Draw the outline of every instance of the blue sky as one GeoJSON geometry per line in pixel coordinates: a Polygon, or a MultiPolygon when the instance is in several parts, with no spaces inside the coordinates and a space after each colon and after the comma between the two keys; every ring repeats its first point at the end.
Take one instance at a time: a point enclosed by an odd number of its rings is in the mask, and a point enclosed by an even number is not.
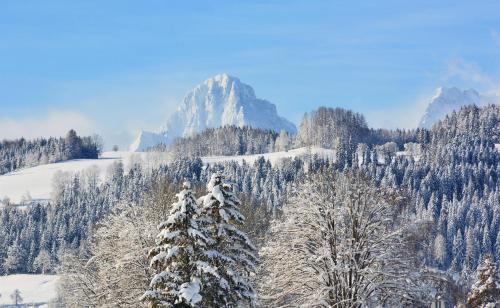
{"type": "Polygon", "coordinates": [[[53,135],[72,126],[82,133],[98,133],[104,136],[108,146],[114,143],[124,146],[138,129],[158,129],[188,90],[212,75],[226,72],[253,86],[257,95],[276,104],[280,114],[298,123],[303,113],[322,105],[345,107],[363,113],[371,125],[378,127],[414,127],[424,107],[438,86],[455,86],[486,91],[498,89],[500,74],[500,1],[358,1],[236,1],[50,1],[5,1],[0,4],[0,139],[24,136],[53,135]]]}

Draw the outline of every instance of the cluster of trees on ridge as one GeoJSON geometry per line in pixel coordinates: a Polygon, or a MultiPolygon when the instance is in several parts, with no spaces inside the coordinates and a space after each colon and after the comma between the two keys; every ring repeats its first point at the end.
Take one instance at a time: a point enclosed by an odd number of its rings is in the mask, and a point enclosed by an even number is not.
{"type": "Polygon", "coordinates": [[[102,141],[98,136],[88,137],[80,137],[74,130],[70,130],[64,138],[41,138],[29,141],[23,138],[14,140],[5,140],[0,143],[0,174],[4,174],[20,168],[29,167],[73,159],[87,158],[92,159],[97,158],[102,150],[102,141]]]}

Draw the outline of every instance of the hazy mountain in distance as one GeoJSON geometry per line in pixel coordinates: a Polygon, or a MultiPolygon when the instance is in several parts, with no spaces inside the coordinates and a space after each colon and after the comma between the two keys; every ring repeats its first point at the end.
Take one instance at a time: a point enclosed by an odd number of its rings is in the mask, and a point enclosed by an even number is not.
{"type": "Polygon", "coordinates": [[[240,127],[249,126],[256,128],[271,129],[278,132],[284,130],[292,133],[296,133],[296,127],[293,123],[278,115],[275,105],[268,101],[257,98],[252,87],[227,74],[219,74],[205,81],[187,93],[179,107],[158,133],[142,131],[129,149],[136,151],[140,151],[155,144],[172,142],[175,138],[189,136],[202,131],[208,128],[232,125],[240,127]]]}
{"type": "Polygon", "coordinates": [[[424,114],[420,120],[419,127],[426,128],[430,128],[435,123],[442,119],[447,115],[451,113],[455,110],[459,110],[463,106],[474,104],[478,106],[483,106],[491,103],[496,104],[500,103],[500,97],[492,94],[481,94],[474,89],[464,90],[463,91],[455,87],[448,88],[446,87],[439,87],[426,109],[424,114]]]}

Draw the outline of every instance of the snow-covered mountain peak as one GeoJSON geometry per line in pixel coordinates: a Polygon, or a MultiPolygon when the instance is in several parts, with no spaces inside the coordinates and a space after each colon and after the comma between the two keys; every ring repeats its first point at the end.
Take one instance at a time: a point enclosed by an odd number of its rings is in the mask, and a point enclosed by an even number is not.
{"type": "Polygon", "coordinates": [[[438,87],[435,94],[432,98],[430,104],[453,104],[453,102],[462,100],[465,98],[476,101],[480,100],[481,95],[474,89],[463,90],[463,91],[456,87],[438,87]]]}
{"type": "MultiPolygon", "coordinates": [[[[204,84],[210,88],[216,87],[218,86],[226,90],[235,82],[239,84],[242,82],[237,78],[224,73],[222,73],[214,76],[205,80],[203,84],[204,84]]],[[[201,85],[197,86],[201,88],[201,85]]]]}
{"type": "MultiPolygon", "coordinates": [[[[229,75],[225,73],[222,73],[207,79],[202,83],[198,85],[192,90],[187,93],[183,101],[184,103],[189,101],[185,99],[193,95],[197,95],[203,93],[215,95],[227,96],[231,95],[231,93],[255,98],[255,94],[253,89],[249,86],[243,83],[237,78],[229,75]]],[[[179,108],[183,107],[181,105],[179,108]]]]}
{"type": "Polygon", "coordinates": [[[220,74],[206,80],[201,84],[197,86],[186,94],[181,104],[174,115],[168,120],[164,128],[165,134],[171,139],[181,136],[188,136],[200,131],[208,127],[223,126],[227,122],[233,122],[234,125],[245,125],[241,116],[239,120],[237,116],[239,110],[236,108],[241,97],[249,95],[243,89],[239,80],[226,74],[220,74]]]}
{"type": "MultiPolygon", "coordinates": [[[[209,128],[232,125],[240,127],[249,126],[256,128],[271,129],[277,131],[283,130],[293,133],[297,131],[295,125],[277,114],[276,106],[269,101],[257,98],[252,87],[242,82],[237,78],[224,73],[209,78],[189,91],[185,96],[182,102],[175,112],[161,129],[159,140],[166,143],[171,142],[176,138],[189,136],[209,128]]],[[[135,143],[141,143],[140,136],[135,143]]]]}
{"type": "Polygon", "coordinates": [[[478,106],[482,106],[491,103],[498,104],[500,100],[498,96],[488,95],[483,95],[474,89],[461,90],[456,87],[439,87],[436,91],[435,95],[432,97],[420,122],[419,127],[428,128],[432,127],[432,125],[454,111],[459,109],[463,106],[474,104],[478,106]]]}
{"type": "Polygon", "coordinates": [[[246,125],[258,128],[272,129],[278,131],[282,129],[291,132],[295,132],[296,128],[294,124],[279,116],[276,109],[275,105],[265,100],[257,98],[252,87],[242,82],[238,78],[225,74],[219,74],[208,79],[187,93],[178,109],[167,122],[163,130],[169,140],[182,136],[189,136],[195,133],[202,131],[206,128],[233,125],[241,127],[246,125]]]}

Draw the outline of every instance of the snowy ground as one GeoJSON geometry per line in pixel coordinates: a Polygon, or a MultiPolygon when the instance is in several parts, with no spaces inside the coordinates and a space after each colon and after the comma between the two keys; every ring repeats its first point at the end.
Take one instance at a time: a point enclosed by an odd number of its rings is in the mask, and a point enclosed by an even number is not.
{"type": "Polygon", "coordinates": [[[276,164],[281,160],[285,158],[291,158],[299,156],[304,156],[317,154],[320,157],[324,158],[328,158],[331,160],[335,160],[335,152],[332,150],[314,147],[310,148],[304,147],[287,151],[262,154],[245,155],[231,156],[217,156],[203,157],[202,159],[204,163],[214,163],[226,161],[236,161],[242,163],[244,159],[248,164],[253,164],[255,160],[262,156],[267,160],[271,161],[272,164],[276,164]]]}
{"type": "Polygon", "coordinates": [[[35,303],[47,303],[56,297],[56,285],[58,276],[54,275],[39,275],[17,274],[16,275],[0,276],[0,305],[5,305],[13,303],[10,295],[14,292],[15,289],[19,289],[24,304],[35,303]]]}
{"type": "MultiPolygon", "coordinates": [[[[71,173],[80,172],[90,168],[95,168],[99,173],[102,179],[104,179],[109,166],[118,161],[123,161],[126,171],[132,163],[138,162],[148,167],[152,167],[169,160],[169,155],[165,153],[125,152],[104,152],[100,159],[80,159],[22,169],[0,176],[0,199],[8,197],[11,203],[18,204],[23,200],[48,200],[51,198],[52,186],[52,181],[59,171],[71,173]]],[[[259,157],[263,156],[274,164],[285,158],[292,158],[297,156],[316,155],[324,158],[335,159],[334,151],[320,148],[312,148],[301,148],[283,152],[278,152],[262,154],[233,156],[222,156],[202,157],[203,162],[209,164],[226,161],[236,161],[240,163],[244,160],[251,165],[259,157]]]]}
{"type": "Polygon", "coordinates": [[[126,167],[135,162],[152,165],[157,163],[162,160],[163,153],[146,153],[124,152],[104,152],[100,159],[80,159],[51,164],[42,165],[30,168],[25,168],[0,176],[0,200],[7,196],[13,204],[19,204],[23,199],[40,200],[47,200],[51,198],[52,185],[52,181],[59,171],[73,173],[82,171],[95,166],[102,178],[104,178],[107,168],[115,162],[122,161],[126,167]]]}

